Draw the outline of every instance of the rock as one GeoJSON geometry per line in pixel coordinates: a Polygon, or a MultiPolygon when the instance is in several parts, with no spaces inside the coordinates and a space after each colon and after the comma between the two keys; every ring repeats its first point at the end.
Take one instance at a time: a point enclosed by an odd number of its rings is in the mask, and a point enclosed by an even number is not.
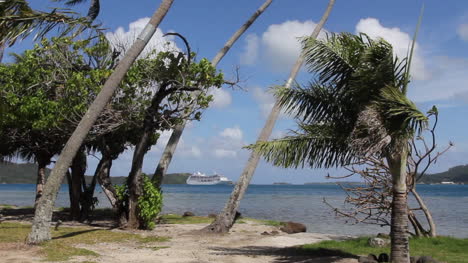
{"type": "Polygon", "coordinates": [[[261,235],[269,235],[271,234],[266,231],[265,230],[262,234],[261,232],[261,235]]]}
{"type": "Polygon", "coordinates": [[[390,235],[385,233],[379,233],[378,232],[377,237],[386,239],[390,239],[390,235]]]}
{"type": "Polygon", "coordinates": [[[382,238],[374,237],[372,237],[368,239],[368,244],[372,247],[384,247],[390,244],[390,240],[382,238]]]}
{"type": "Polygon", "coordinates": [[[182,215],[184,217],[188,217],[196,215],[195,214],[189,211],[185,211],[187,212],[183,212],[185,213],[182,215]]]}
{"type": "Polygon", "coordinates": [[[300,223],[294,222],[281,222],[283,226],[280,229],[280,230],[289,234],[299,233],[302,232],[306,232],[307,229],[305,225],[300,223]]]}
{"type": "Polygon", "coordinates": [[[417,263],[417,261],[418,261],[420,257],[415,256],[417,257],[412,256],[414,257],[410,257],[410,263],[417,263]]]}
{"type": "Polygon", "coordinates": [[[278,231],[274,230],[272,232],[271,230],[271,235],[277,235],[280,233],[278,231]]]}
{"type": "Polygon", "coordinates": [[[390,260],[389,255],[385,253],[381,253],[378,258],[378,262],[390,262],[390,260]]]}
{"type": "Polygon", "coordinates": [[[436,260],[429,256],[422,256],[415,262],[418,263],[440,263],[440,262],[436,260]]]}
{"type": "Polygon", "coordinates": [[[207,216],[210,218],[216,218],[217,216],[218,215],[212,213],[207,216]]]}
{"type": "Polygon", "coordinates": [[[359,257],[358,262],[361,263],[378,263],[378,260],[376,256],[372,254],[367,255],[369,256],[363,256],[359,257]]]}

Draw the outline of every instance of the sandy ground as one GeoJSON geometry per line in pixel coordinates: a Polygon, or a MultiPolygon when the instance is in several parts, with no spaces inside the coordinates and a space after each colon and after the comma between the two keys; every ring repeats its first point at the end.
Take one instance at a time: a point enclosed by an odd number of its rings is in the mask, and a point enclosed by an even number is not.
{"type": "MultiPolygon", "coordinates": [[[[127,243],[102,243],[98,245],[77,245],[77,247],[85,248],[97,252],[101,257],[75,257],[67,262],[131,263],[135,262],[148,263],[158,262],[169,263],[205,263],[209,262],[244,263],[257,263],[270,262],[281,263],[306,262],[329,263],[333,262],[340,263],[356,263],[356,259],[330,255],[326,256],[322,252],[306,255],[293,246],[333,239],[342,239],[348,237],[309,233],[287,234],[280,231],[275,235],[261,235],[265,232],[279,231],[276,227],[261,225],[255,222],[248,221],[243,224],[236,224],[228,235],[210,235],[202,234],[197,231],[205,226],[202,224],[196,224],[158,225],[152,232],[142,231],[133,231],[145,235],[151,235],[166,236],[171,238],[169,242],[147,244],[127,243]]],[[[0,248],[0,262],[17,263],[29,263],[44,262],[38,252],[38,248],[15,244],[2,244],[0,248]]]]}

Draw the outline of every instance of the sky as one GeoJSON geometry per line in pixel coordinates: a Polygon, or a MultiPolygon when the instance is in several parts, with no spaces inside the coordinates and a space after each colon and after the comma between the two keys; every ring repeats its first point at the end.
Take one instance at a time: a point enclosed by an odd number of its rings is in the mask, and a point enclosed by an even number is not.
{"type": "MultiPolygon", "coordinates": [[[[250,154],[242,147],[255,142],[270,110],[274,103],[270,88],[284,83],[300,51],[299,37],[310,35],[329,2],[325,0],[275,0],[265,12],[238,41],[218,66],[228,80],[236,79],[235,68],[239,68],[240,88],[224,87],[213,92],[215,99],[211,107],[204,112],[201,121],[191,122],[186,129],[168,172],[189,172],[220,173],[235,181],[240,175],[250,154]]],[[[417,42],[412,67],[412,80],[409,90],[409,96],[424,112],[436,105],[439,110],[439,123],[437,131],[437,142],[441,149],[451,142],[455,145],[431,168],[431,172],[444,171],[453,166],[468,163],[468,120],[468,1],[408,0],[383,1],[367,0],[337,0],[321,36],[326,32],[366,33],[373,38],[382,37],[392,44],[397,57],[405,57],[415,29],[421,7],[426,6],[417,42]]],[[[162,34],[168,32],[178,32],[187,38],[193,51],[197,52],[197,60],[205,57],[211,60],[229,38],[251,15],[262,4],[264,0],[244,0],[230,1],[208,0],[193,1],[187,0],[176,0],[150,43],[155,48],[168,41],[177,49],[184,46],[175,38],[163,39],[162,34]]],[[[112,0],[101,0],[101,13],[96,20],[106,29],[107,38],[131,41],[141,30],[161,1],[147,0],[134,1],[112,0]]],[[[282,169],[261,161],[252,180],[256,184],[268,184],[274,182],[286,182],[300,184],[307,182],[324,182],[326,175],[344,175],[345,171],[338,169],[282,169]]],[[[159,142],[147,153],[142,171],[153,174],[170,133],[164,131],[159,142]]],[[[112,176],[127,176],[130,169],[132,149],[128,149],[113,165],[111,172],[112,176]]],[[[274,128],[272,137],[278,138],[295,129],[295,123],[284,113],[274,128]]],[[[33,0],[32,6],[43,11],[58,5],[55,1],[33,0]]],[[[33,41],[29,38],[8,49],[5,53],[18,52],[31,47],[33,41]]],[[[296,79],[299,84],[306,84],[314,76],[304,68],[296,79]]],[[[92,174],[98,161],[97,157],[89,156],[88,174],[92,174]]],[[[76,11],[86,15],[87,3],[72,7],[76,11]]]]}

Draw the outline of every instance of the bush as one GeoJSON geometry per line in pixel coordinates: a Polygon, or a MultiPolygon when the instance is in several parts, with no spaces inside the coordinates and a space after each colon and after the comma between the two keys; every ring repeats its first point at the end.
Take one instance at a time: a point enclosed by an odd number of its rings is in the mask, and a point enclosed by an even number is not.
{"type": "MultiPolygon", "coordinates": [[[[138,215],[141,226],[141,228],[146,229],[153,229],[155,226],[155,220],[161,211],[162,207],[163,200],[162,191],[158,187],[153,184],[147,175],[142,174],[142,178],[143,182],[142,186],[143,190],[141,195],[138,200],[138,215]]],[[[122,211],[126,211],[128,208],[128,200],[129,196],[128,189],[128,184],[117,186],[115,187],[118,200],[119,200],[119,209],[122,211]]]]}
{"type": "Polygon", "coordinates": [[[159,213],[161,212],[163,199],[162,192],[158,187],[154,185],[147,175],[143,175],[143,194],[139,197],[138,202],[139,214],[140,220],[143,225],[142,227],[146,229],[153,229],[155,226],[155,220],[159,213]]]}

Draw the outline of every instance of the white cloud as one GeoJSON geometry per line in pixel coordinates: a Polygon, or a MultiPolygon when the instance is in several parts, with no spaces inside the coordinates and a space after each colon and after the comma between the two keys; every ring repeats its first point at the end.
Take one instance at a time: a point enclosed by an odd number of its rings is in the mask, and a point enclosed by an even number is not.
{"type": "Polygon", "coordinates": [[[241,129],[237,126],[232,128],[227,128],[223,130],[220,134],[221,137],[228,138],[234,140],[240,141],[243,137],[243,133],[241,129]]]}
{"type": "Polygon", "coordinates": [[[208,93],[208,94],[213,95],[213,100],[210,105],[211,107],[218,108],[224,108],[231,104],[232,100],[232,98],[231,94],[227,91],[223,89],[219,88],[212,88],[208,93]]]}
{"type": "Polygon", "coordinates": [[[233,150],[219,149],[215,149],[214,153],[215,157],[220,158],[235,158],[237,156],[237,152],[233,150]]]}
{"type": "MultiPolygon", "coordinates": [[[[412,41],[412,37],[407,33],[403,32],[397,27],[390,28],[382,26],[378,20],[374,18],[367,18],[365,19],[361,19],[356,26],[356,33],[360,32],[365,33],[374,39],[380,37],[384,39],[390,43],[393,47],[395,55],[401,59],[407,56],[412,41]]],[[[420,46],[416,43],[413,55],[412,63],[411,68],[411,74],[415,80],[424,80],[429,78],[429,73],[426,68],[424,60],[421,54],[420,46]]]]}
{"type": "Polygon", "coordinates": [[[468,24],[461,24],[457,29],[457,33],[459,37],[463,40],[468,42],[468,24]]]}
{"type": "MultiPolygon", "coordinates": [[[[135,41],[140,33],[144,28],[148,22],[150,18],[145,17],[130,23],[128,31],[126,31],[123,27],[119,27],[113,32],[106,33],[106,38],[110,41],[112,46],[118,50],[122,50],[127,51],[130,47],[135,41]]],[[[154,50],[157,52],[161,51],[174,50],[179,50],[179,49],[173,40],[173,37],[163,37],[163,33],[159,27],[139,57],[145,57],[154,50]]]]}
{"type": "Polygon", "coordinates": [[[259,43],[260,42],[258,36],[255,34],[249,34],[248,36],[247,34],[245,41],[246,41],[246,45],[243,53],[241,54],[240,59],[240,63],[243,64],[247,65],[251,65],[255,63],[258,57],[259,43]]]}
{"type": "MultiPolygon", "coordinates": [[[[287,21],[283,23],[270,25],[264,33],[259,37],[255,34],[250,34],[246,39],[246,45],[244,51],[241,55],[240,60],[242,64],[254,64],[259,57],[265,60],[273,70],[282,72],[289,71],[299,56],[301,49],[300,38],[302,37],[309,36],[313,31],[316,25],[317,24],[309,20],[307,21],[300,21],[294,20],[292,21],[287,21]],[[262,51],[259,55],[259,50],[262,51]]],[[[325,36],[323,29],[318,38],[325,36]]]]}
{"type": "Polygon", "coordinates": [[[270,113],[272,108],[273,108],[275,101],[275,99],[273,95],[265,90],[259,87],[254,87],[252,90],[252,95],[257,103],[259,105],[262,116],[266,118],[270,113]]]}

